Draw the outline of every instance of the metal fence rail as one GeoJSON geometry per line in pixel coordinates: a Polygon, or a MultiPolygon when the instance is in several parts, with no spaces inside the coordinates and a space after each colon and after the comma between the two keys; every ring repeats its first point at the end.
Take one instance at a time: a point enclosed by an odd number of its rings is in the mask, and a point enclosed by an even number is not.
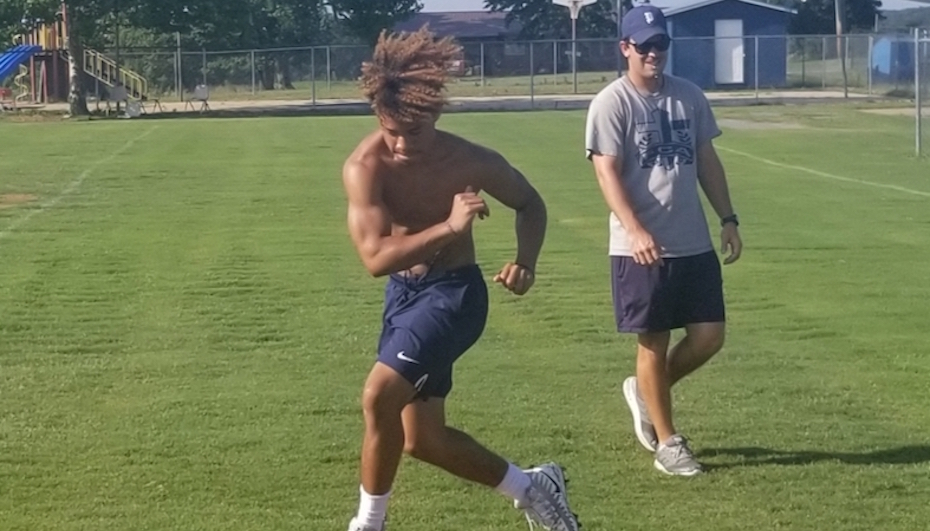
{"type": "MultiPolygon", "coordinates": [[[[671,73],[679,75],[684,62],[675,59],[699,48],[699,59],[684,65],[692,72],[699,72],[710,80],[701,84],[705,88],[761,92],[773,89],[835,90],[845,88],[841,57],[845,56],[845,86],[852,92],[913,97],[916,68],[924,74],[930,70],[915,63],[914,36],[866,34],[843,36],[748,36],[738,39],[743,59],[739,68],[744,80],[738,83],[718,83],[714,81],[715,51],[720,39],[708,38],[675,39],[670,52],[671,73]]],[[[357,84],[361,64],[371,56],[370,46],[331,46],[230,51],[167,49],[121,49],[120,65],[147,79],[150,97],[182,100],[198,85],[208,85],[213,100],[258,99],[286,99],[316,102],[325,99],[359,99],[357,84]]],[[[449,86],[449,96],[531,96],[551,94],[594,94],[627,67],[614,39],[577,40],[577,59],[572,62],[572,40],[538,41],[464,42],[462,59],[455,65],[455,76],[449,86]]],[[[100,83],[90,90],[105,98],[107,87],[100,83]]],[[[104,52],[115,58],[115,49],[104,52]]]]}

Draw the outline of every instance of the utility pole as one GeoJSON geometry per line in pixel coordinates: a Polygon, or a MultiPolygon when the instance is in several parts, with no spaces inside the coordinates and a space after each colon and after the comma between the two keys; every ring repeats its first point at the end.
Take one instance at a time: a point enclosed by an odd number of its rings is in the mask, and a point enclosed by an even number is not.
{"type": "Polygon", "coordinates": [[[576,30],[577,19],[581,9],[583,6],[592,4],[597,2],[597,0],[552,0],[554,4],[562,5],[569,8],[572,24],[572,60],[573,82],[573,91],[576,95],[578,91],[577,70],[577,54],[576,41],[577,37],[576,30]]]}
{"type": "Polygon", "coordinates": [[[844,40],[844,29],[846,9],[845,0],[834,0],[835,8],[836,33],[837,37],[836,43],[838,56],[840,58],[843,77],[844,89],[844,97],[848,99],[848,77],[846,65],[846,48],[844,40]]]}

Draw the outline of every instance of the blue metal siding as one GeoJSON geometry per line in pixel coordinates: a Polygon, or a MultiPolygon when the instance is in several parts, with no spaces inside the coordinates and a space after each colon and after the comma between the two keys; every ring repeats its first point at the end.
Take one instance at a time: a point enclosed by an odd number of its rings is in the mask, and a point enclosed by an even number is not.
{"type": "Polygon", "coordinates": [[[715,21],[721,19],[739,19],[743,20],[744,44],[744,80],[747,87],[755,87],[755,58],[756,36],[761,36],[758,40],[759,50],[759,87],[778,87],[787,85],[787,45],[786,38],[789,13],[732,0],[726,0],[708,6],[679,13],[671,16],[676,44],[673,59],[673,70],[676,75],[691,80],[703,88],[715,88],[714,73],[715,50],[714,43],[715,21]]]}

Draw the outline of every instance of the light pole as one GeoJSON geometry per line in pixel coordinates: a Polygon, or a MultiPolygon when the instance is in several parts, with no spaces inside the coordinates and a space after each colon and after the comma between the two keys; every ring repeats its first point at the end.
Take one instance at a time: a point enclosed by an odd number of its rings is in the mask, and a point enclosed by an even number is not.
{"type": "MultiPolygon", "coordinates": [[[[118,89],[122,84],[120,69],[121,50],[120,37],[120,0],[115,0],[115,72],[116,80],[113,85],[114,90],[118,89]]],[[[116,115],[119,116],[121,103],[119,99],[116,100],[116,115]]]]}
{"type": "Polygon", "coordinates": [[[623,58],[619,48],[619,42],[622,37],[622,30],[623,6],[623,0],[617,0],[616,5],[616,32],[617,46],[616,50],[617,58],[617,74],[619,78],[622,74],[623,58]]]}
{"type": "Polygon", "coordinates": [[[616,26],[616,32],[617,40],[619,41],[622,35],[621,25],[623,16],[623,0],[617,0],[616,5],[616,13],[617,17],[616,26]]]}
{"type": "Polygon", "coordinates": [[[577,19],[581,9],[583,6],[592,4],[597,2],[597,0],[552,0],[554,4],[565,6],[569,8],[572,24],[572,60],[573,82],[573,92],[577,94],[577,66],[576,31],[577,19]]]}

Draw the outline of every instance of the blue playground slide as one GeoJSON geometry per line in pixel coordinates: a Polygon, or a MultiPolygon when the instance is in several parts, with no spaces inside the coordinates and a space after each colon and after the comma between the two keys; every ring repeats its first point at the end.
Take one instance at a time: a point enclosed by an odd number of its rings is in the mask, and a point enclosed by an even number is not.
{"type": "Polygon", "coordinates": [[[42,50],[41,46],[25,45],[18,45],[8,50],[0,55],[0,83],[2,83],[6,78],[17,70],[19,66],[26,62],[32,56],[42,50]]]}

